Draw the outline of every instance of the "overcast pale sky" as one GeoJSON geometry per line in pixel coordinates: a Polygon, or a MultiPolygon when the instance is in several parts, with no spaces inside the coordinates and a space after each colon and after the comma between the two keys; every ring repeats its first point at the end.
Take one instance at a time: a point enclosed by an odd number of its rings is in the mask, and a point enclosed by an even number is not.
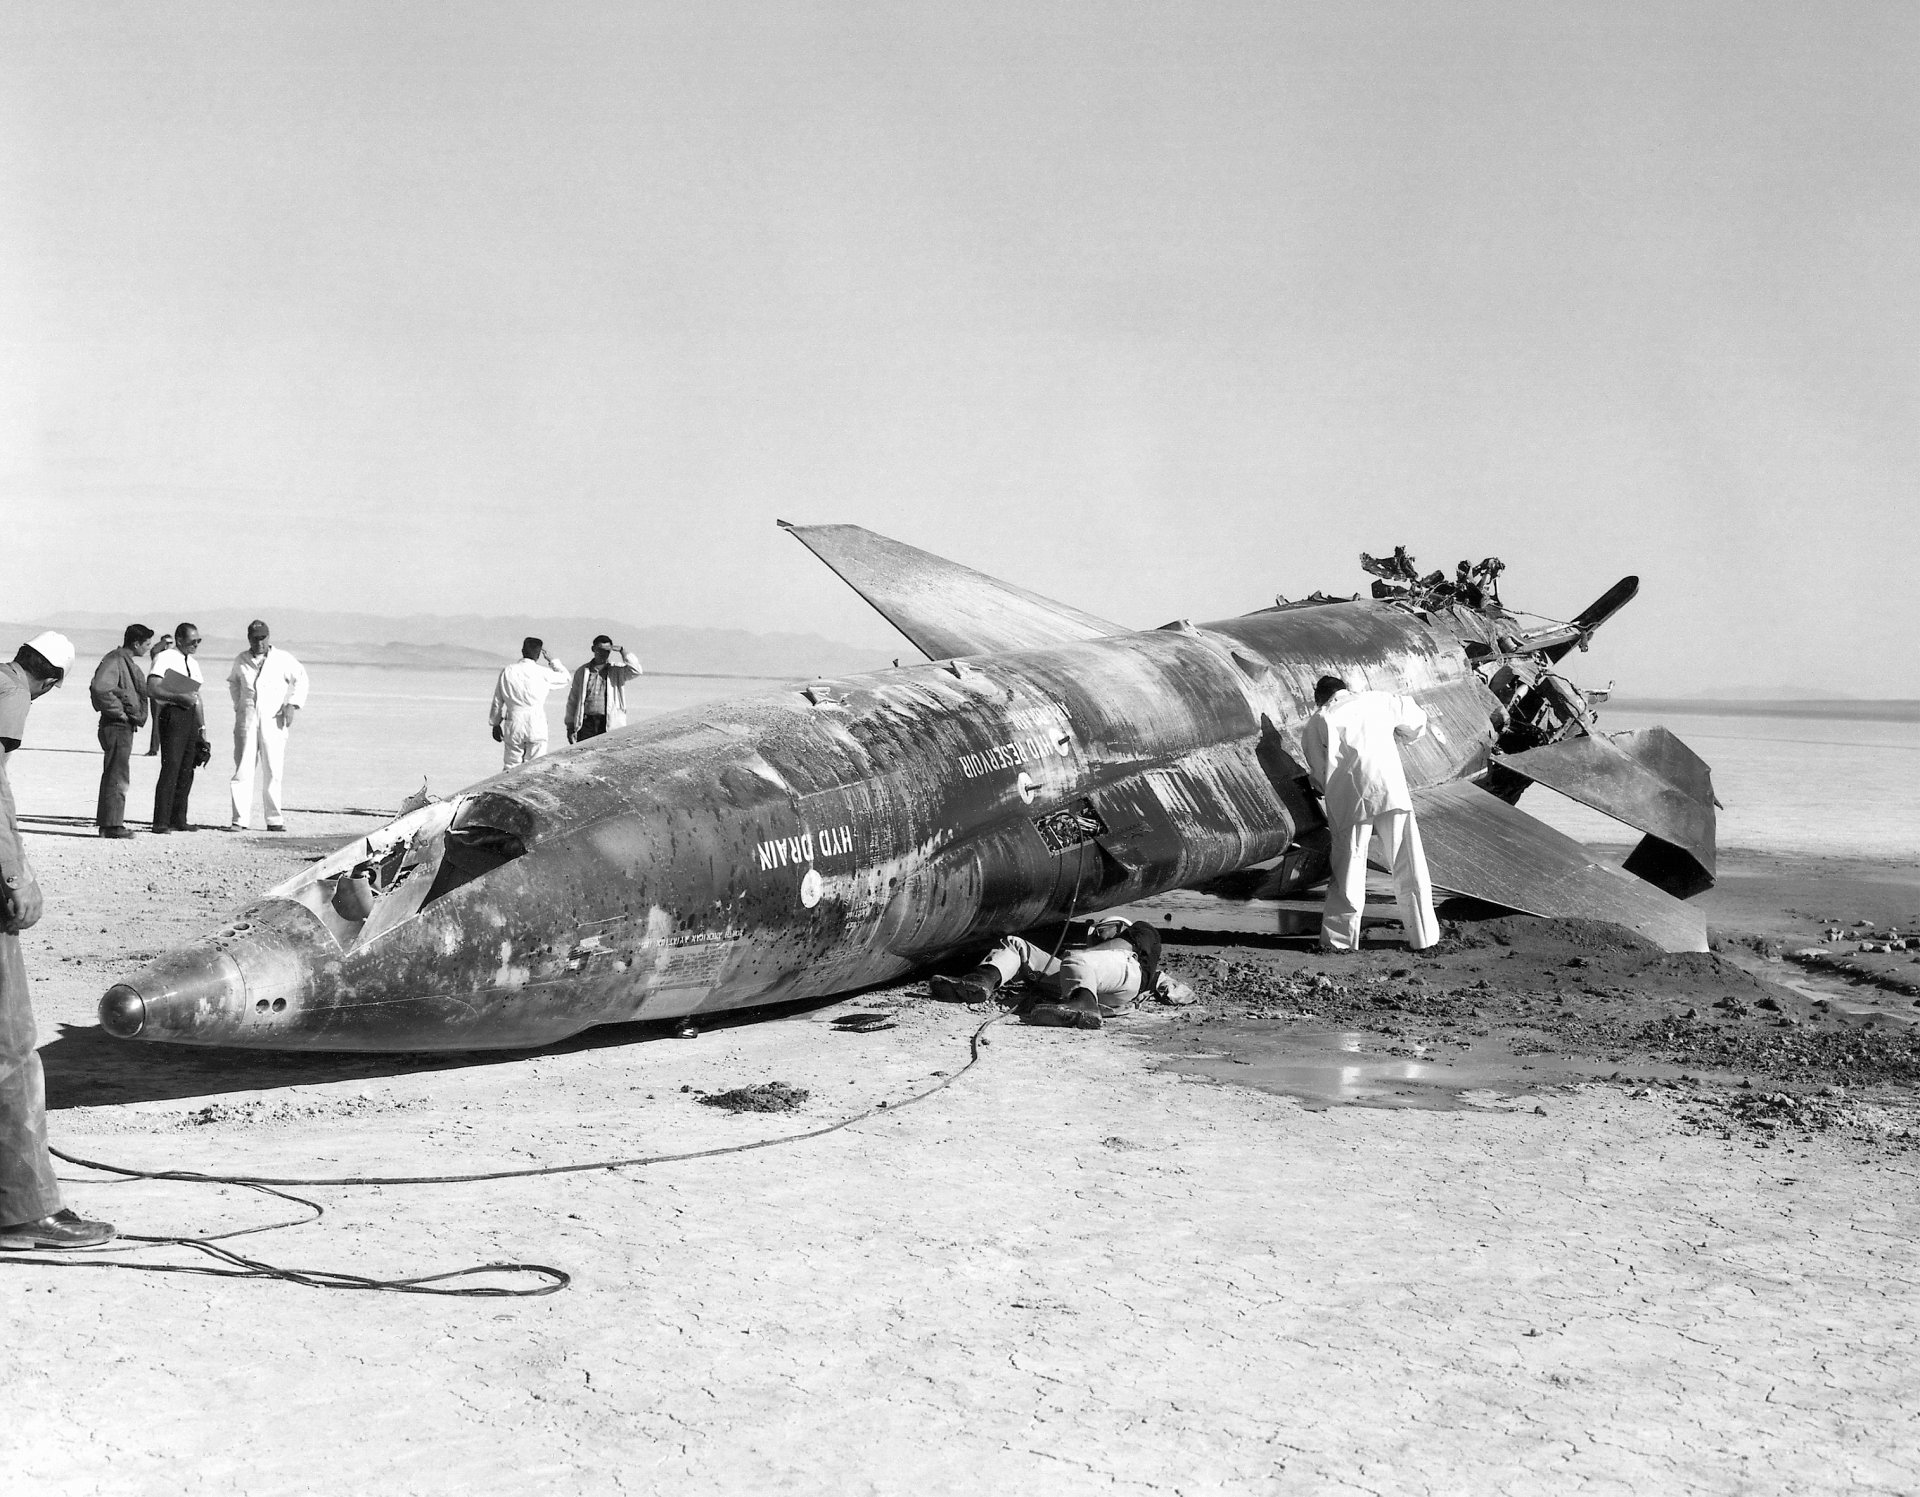
{"type": "Polygon", "coordinates": [[[1406,544],[1428,565],[1502,554],[1510,601],[1564,617],[1629,571],[1643,588],[1576,675],[1640,694],[1754,682],[1920,697],[1916,392],[1920,370],[1920,8],[1910,4],[849,4],[42,4],[8,6],[0,38],[0,618],[71,608],[328,607],[380,612],[577,613],[896,640],[773,520],[857,522],[1131,624],[1229,615],[1290,595],[1364,587],[1355,553],[1406,544]]]}

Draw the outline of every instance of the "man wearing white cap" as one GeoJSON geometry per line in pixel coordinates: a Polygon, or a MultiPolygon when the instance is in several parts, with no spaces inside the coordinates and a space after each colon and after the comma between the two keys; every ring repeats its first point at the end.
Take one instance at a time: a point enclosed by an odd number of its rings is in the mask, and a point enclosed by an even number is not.
{"type": "Polygon", "coordinates": [[[0,666],[0,1249],[43,1250],[94,1246],[112,1239],[115,1230],[107,1223],[88,1221],[63,1206],[47,1146],[43,1078],[19,933],[37,923],[42,913],[42,896],[19,834],[7,769],[11,754],[20,747],[31,702],[61,684],[76,655],[70,640],[48,631],[21,645],[13,661],[0,666]]]}
{"type": "Polygon", "coordinates": [[[292,654],[271,644],[269,626],[258,618],[248,625],[248,648],[236,657],[227,676],[234,712],[234,772],[231,780],[232,830],[244,830],[250,818],[255,760],[264,762],[263,806],[268,831],[285,831],[282,779],[288,733],[307,696],[308,678],[305,669],[292,654]]]}

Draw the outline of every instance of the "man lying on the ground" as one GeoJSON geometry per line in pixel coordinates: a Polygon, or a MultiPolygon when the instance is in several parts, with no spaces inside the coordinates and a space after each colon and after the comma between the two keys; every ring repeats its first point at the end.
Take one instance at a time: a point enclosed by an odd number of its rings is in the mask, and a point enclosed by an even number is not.
{"type": "Polygon", "coordinates": [[[1038,990],[1039,997],[1020,1010],[1025,1023],[1045,1026],[1094,1029],[1144,994],[1175,1005],[1193,1002],[1191,989],[1160,972],[1161,942],[1157,931],[1146,922],[1107,921],[1071,924],[1057,952],[1019,936],[1004,937],[983,955],[979,967],[959,977],[937,975],[930,979],[930,992],[936,999],[982,1003],[1006,985],[1022,979],[1038,990]]]}

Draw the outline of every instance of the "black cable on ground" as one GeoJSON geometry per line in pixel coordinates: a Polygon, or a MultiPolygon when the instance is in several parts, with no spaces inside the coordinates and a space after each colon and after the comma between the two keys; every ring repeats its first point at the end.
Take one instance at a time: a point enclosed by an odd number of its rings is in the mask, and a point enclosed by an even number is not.
{"type": "Polygon", "coordinates": [[[521,1169],[429,1176],[274,1177],[212,1174],[180,1170],[142,1170],[77,1156],[55,1148],[50,1153],[65,1163],[133,1180],[235,1185],[309,1207],[311,1216],[201,1237],[124,1234],[117,1240],[151,1246],[166,1245],[191,1248],[230,1266],[224,1267],[143,1263],[33,1251],[0,1255],[0,1265],[118,1269],[235,1278],[274,1278],[312,1288],[347,1289],[457,1297],[539,1297],[559,1292],[571,1283],[571,1276],[556,1267],[529,1263],[493,1263],[436,1274],[382,1280],[331,1270],[294,1270],[244,1256],[216,1244],[229,1238],[313,1223],[325,1213],[321,1205],[278,1188],[288,1186],[356,1187],[468,1183],[641,1167],[749,1152],[821,1138],[880,1114],[898,1111],[945,1090],[979,1062],[985,1031],[1007,1015],[998,1012],[977,1027],[969,1039],[969,1059],[959,1070],[897,1103],[883,1102],[826,1126],[805,1132],[709,1149],[521,1169]],[[495,1286],[431,1287],[449,1281],[488,1274],[532,1274],[545,1281],[532,1288],[495,1286]]]}

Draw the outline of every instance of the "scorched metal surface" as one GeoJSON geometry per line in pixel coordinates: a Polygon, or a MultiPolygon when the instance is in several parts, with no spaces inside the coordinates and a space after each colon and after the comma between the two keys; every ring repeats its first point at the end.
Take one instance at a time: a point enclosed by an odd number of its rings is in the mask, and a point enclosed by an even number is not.
{"type": "MultiPolygon", "coordinates": [[[[653,719],[485,780],[454,798],[413,810],[264,895],[208,939],[159,959],[102,998],[102,1025],[123,1038],[283,1049],[428,1050],[537,1046],[598,1024],[737,1009],[833,993],[898,977],[999,934],[1120,904],[1275,859],[1296,884],[1324,872],[1324,823],[1300,785],[1300,735],[1321,673],[1415,696],[1432,727],[1405,755],[1416,790],[1487,780],[1547,646],[1500,634],[1504,614],[1359,601],[1281,608],[1219,623],[1089,637],[1103,622],[851,526],[795,532],[924,648],[960,649],[976,616],[994,643],[1058,636],[1063,641],[809,683],[653,719]]],[[[1455,809],[1449,829],[1466,866],[1484,863],[1540,823],[1474,789],[1507,819],[1489,823],[1493,846],[1475,846],[1475,817],[1455,809]]],[[[1610,912],[1643,897],[1668,943],[1693,944],[1686,907],[1645,883],[1612,875],[1610,912]]],[[[1554,887],[1577,901],[1581,874],[1570,868],[1554,887]]]]}

